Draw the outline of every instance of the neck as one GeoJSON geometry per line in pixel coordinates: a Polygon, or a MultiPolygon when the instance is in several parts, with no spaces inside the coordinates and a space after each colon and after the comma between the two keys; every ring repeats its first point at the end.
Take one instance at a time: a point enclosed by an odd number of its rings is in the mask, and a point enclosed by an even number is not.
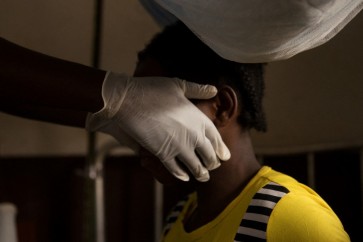
{"type": "Polygon", "coordinates": [[[215,170],[211,171],[211,176],[210,181],[203,183],[198,183],[196,189],[198,200],[198,206],[194,212],[185,223],[185,228],[190,231],[195,229],[214,219],[218,214],[222,212],[225,207],[242,191],[247,184],[258,171],[261,167],[255,156],[251,141],[248,133],[238,136],[238,140],[233,140],[227,144],[231,152],[232,156],[230,160],[222,163],[221,167],[215,170]]]}

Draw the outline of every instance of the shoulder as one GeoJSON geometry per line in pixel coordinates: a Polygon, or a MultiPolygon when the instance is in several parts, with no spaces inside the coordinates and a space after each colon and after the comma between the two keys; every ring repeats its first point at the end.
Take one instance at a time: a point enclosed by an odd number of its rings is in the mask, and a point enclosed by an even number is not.
{"type": "Polygon", "coordinates": [[[267,232],[267,238],[274,238],[270,241],[291,241],[292,238],[295,241],[350,241],[348,236],[341,222],[334,212],[324,200],[317,194],[313,192],[307,192],[294,188],[289,191],[286,195],[282,197],[276,205],[272,212],[268,223],[267,232]]]}

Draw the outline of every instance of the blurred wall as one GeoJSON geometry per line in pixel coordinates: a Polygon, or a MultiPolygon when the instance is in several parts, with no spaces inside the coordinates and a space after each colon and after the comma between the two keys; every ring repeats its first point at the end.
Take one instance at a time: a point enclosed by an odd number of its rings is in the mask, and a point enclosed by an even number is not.
{"type": "MultiPolygon", "coordinates": [[[[269,64],[267,70],[267,84],[265,106],[270,130],[265,134],[253,134],[256,146],[260,150],[272,149],[277,150],[303,145],[334,143],[363,143],[363,91],[362,59],[363,55],[363,13],[360,13],[347,27],[327,44],[298,55],[288,60],[269,64]]],[[[88,65],[91,65],[94,1],[81,0],[77,1],[34,0],[29,2],[16,0],[1,0],[0,5],[0,35],[11,41],[29,48],[54,56],[88,65]]],[[[159,28],[153,20],[139,4],[138,0],[105,0],[102,40],[101,68],[131,74],[136,63],[136,54],[159,28]]],[[[10,156],[82,154],[86,152],[87,136],[85,130],[23,119],[0,113],[0,156],[10,156]]],[[[106,142],[110,137],[100,135],[99,143],[106,142]]]]}
{"type": "Polygon", "coordinates": [[[342,31],[330,41],[319,47],[299,54],[288,60],[268,64],[266,76],[266,93],[265,106],[269,128],[267,135],[255,134],[255,145],[263,152],[284,152],[288,149],[296,150],[300,147],[311,146],[315,147],[352,145],[354,144],[363,145],[363,36],[363,12],[360,12],[342,31]]]}

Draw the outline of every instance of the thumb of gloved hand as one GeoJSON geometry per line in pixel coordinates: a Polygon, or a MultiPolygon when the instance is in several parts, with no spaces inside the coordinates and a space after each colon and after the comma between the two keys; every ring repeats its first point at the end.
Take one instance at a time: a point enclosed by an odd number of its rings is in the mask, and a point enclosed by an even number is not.
{"type": "Polygon", "coordinates": [[[185,82],[181,85],[184,86],[184,94],[186,98],[193,99],[209,99],[214,97],[217,93],[217,88],[213,86],[209,85],[202,85],[195,83],[189,82],[183,81],[185,82]]]}
{"type": "Polygon", "coordinates": [[[121,142],[122,138],[122,130],[135,141],[158,157],[164,165],[173,175],[182,180],[189,180],[188,173],[182,169],[179,162],[183,163],[197,180],[204,181],[209,179],[208,169],[213,169],[219,166],[220,162],[217,157],[223,160],[229,159],[230,154],[215,126],[203,113],[186,98],[212,98],[216,93],[215,87],[187,82],[176,78],[152,77],[131,78],[124,75],[108,72],[104,81],[102,91],[105,106],[102,110],[89,116],[87,120],[87,129],[94,131],[103,129],[108,126],[107,132],[121,142]],[[113,134],[109,128],[111,124],[118,127],[113,134]],[[202,160],[200,162],[197,153],[202,160]]]}

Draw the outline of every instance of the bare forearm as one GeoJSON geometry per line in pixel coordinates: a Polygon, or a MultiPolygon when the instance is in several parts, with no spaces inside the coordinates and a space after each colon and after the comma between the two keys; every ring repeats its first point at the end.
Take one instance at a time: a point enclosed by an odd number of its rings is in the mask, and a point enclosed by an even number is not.
{"type": "Polygon", "coordinates": [[[82,111],[78,111],[67,109],[50,108],[32,105],[14,103],[9,105],[9,104],[0,103],[0,110],[8,114],[29,119],[53,123],[63,125],[75,127],[84,128],[85,126],[85,120],[88,112],[82,111]]]}
{"type": "Polygon", "coordinates": [[[103,79],[105,75],[105,71],[99,70],[83,65],[45,55],[16,45],[0,37],[0,101],[8,103],[14,102],[47,107],[93,112],[97,111],[102,108],[103,104],[101,93],[103,79]]]}

